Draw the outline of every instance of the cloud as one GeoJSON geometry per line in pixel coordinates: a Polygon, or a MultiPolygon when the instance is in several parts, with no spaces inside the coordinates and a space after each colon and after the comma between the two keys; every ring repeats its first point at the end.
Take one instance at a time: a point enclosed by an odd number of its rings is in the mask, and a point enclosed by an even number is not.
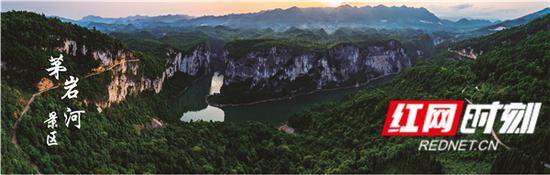
{"type": "Polygon", "coordinates": [[[460,4],[449,7],[454,10],[461,10],[466,9],[474,6],[472,4],[468,4],[464,3],[466,4],[460,4]]]}

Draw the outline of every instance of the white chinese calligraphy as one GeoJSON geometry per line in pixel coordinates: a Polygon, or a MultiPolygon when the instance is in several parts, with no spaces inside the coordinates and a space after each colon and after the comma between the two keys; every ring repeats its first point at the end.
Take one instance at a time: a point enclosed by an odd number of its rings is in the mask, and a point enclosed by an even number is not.
{"type": "Polygon", "coordinates": [[[75,122],[77,123],[73,125],[77,128],[80,129],[81,125],[80,124],[80,118],[81,114],[85,113],[86,112],[82,110],[78,111],[73,111],[69,108],[67,108],[67,113],[64,114],[66,127],[69,127],[70,122],[75,122]],[[69,115],[66,114],[69,113],[69,115]]]}
{"type": "MultiPolygon", "coordinates": [[[[48,119],[43,122],[47,124],[47,128],[52,129],[47,136],[46,140],[47,146],[58,145],[56,138],[56,133],[58,133],[54,130],[58,127],[57,122],[58,117],[56,112],[50,112],[48,119]]],[[[72,99],[77,98],[79,92],[76,88],[79,80],[78,78],[73,76],[69,76],[69,78],[65,80],[63,88],[66,90],[65,94],[60,99],[72,99]]],[[[58,58],[50,57],[49,62],[52,67],[45,69],[49,72],[49,76],[54,76],[56,80],[59,80],[59,72],[66,72],[67,68],[62,65],[63,59],[63,55],[61,54],[58,58]]],[[[81,128],[80,118],[81,114],[86,112],[81,110],[79,111],[73,111],[67,107],[67,112],[63,114],[65,118],[65,126],[68,127],[72,121],[75,127],[79,129],[81,128]]]]}
{"type": "Polygon", "coordinates": [[[50,57],[49,62],[52,67],[45,69],[49,72],[49,76],[54,76],[56,80],[59,80],[59,72],[63,72],[67,71],[66,67],[65,67],[61,65],[63,60],[63,56],[61,53],[60,56],[56,58],[52,57],[50,57]]]}
{"type": "Polygon", "coordinates": [[[58,145],[57,141],[56,140],[56,131],[53,131],[48,134],[50,135],[47,135],[47,137],[46,142],[48,146],[57,145],[58,145]]]}
{"type": "Polygon", "coordinates": [[[56,112],[52,112],[49,114],[49,118],[43,123],[47,123],[47,127],[51,129],[53,129],[57,127],[58,126],[57,123],[57,116],[56,112]]]}
{"type": "Polygon", "coordinates": [[[79,79],[72,76],[69,76],[69,80],[66,80],[64,84],[64,89],[68,91],[61,97],[61,99],[70,98],[68,99],[76,98],[79,92],[80,91],[73,89],[77,87],[77,83],[79,80],[79,79]]]}

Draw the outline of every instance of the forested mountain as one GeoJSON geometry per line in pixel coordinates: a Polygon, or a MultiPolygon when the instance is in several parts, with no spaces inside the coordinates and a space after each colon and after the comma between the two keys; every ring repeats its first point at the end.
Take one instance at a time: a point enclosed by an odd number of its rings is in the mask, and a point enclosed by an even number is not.
{"type": "MultiPolygon", "coordinates": [[[[245,59],[251,52],[246,49],[276,46],[293,47],[299,43],[284,38],[260,39],[247,38],[228,42],[202,34],[165,34],[170,36],[193,39],[191,43],[182,44],[171,38],[142,33],[136,37],[129,33],[105,34],[29,12],[2,12],[2,151],[2,173],[320,173],[400,173],[404,172],[423,173],[548,173],[541,162],[550,162],[550,139],[549,116],[550,93],[550,44],[549,15],[522,26],[504,30],[491,35],[458,43],[443,44],[436,50],[431,35],[411,35],[416,37],[389,38],[386,43],[362,43],[367,47],[377,47],[381,49],[409,51],[420,54],[405,47],[415,45],[418,38],[428,39],[433,53],[418,59],[415,67],[404,67],[391,82],[359,92],[341,101],[312,108],[290,118],[287,124],[297,130],[295,134],[280,132],[272,124],[259,122],[196,122],[184,123],[169,117],[174,115],[169,107],[177,93],[183,90],[198,77],[213,70],[210,60],[221,54],[215,53],[216,43],[221,42],[233,59],[245,59]],[[512,149],[501,148],[493,152],[417,152],[418,137],[381,137],[381,131],[390,99],[454,99],[461,100],[465,98],[477,103],[504,102],[543,102],[535,133],[531,135],[502,135],[501,139],[512,149]],[[51,111],[63,112],[66,107],[87,110],[81,119],[83,124],[81,129],[57,127],[59,146],[47,147],[44,140],[49,130],[44,122],[51,111]],[[79,77],[79,98],[75,100],[60,100],[64,90],[56,87],[68,74],[79,77]],[[68,69],[58,82],[47,77],[48,58],[64,54],[64,64],[68,69]],[[461,59],[449,48],[476,47],[485,45],[475,59],[461,59]],[[495,38],[502,43],[494,45],[495,38]],[[153,123],[163,121],[160,125],[153,123]]],[[[465,139],[490,139],[491,135],[476,134],[456,136],[465,139]]],[[[354,38],[353,32],[343,30],[333,35],[354,38]]],[[[326,43],[314,43],[313,51],[326,43]]],[[[323,36],[323,30],[312,36],[323,36]]],[[[325,52],[340,55],[334,50],[325,52]]],[[[312,31],[301,31],[299,35],[312,31]]],[[[207,28],[212,32],[217,28],[207,28]]]]}

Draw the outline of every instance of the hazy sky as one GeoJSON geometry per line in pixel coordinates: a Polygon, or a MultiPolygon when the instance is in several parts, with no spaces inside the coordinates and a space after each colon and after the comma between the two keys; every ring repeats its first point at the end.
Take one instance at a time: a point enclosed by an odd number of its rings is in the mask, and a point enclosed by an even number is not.
{"type": "Polygon", "coordinates": [[[456,20],[463,17],[470,18],[477,18],[494,20],[498,19],[502,20],[516,18],[542,9],[550,6],[550,0],[480,0],[476,1],[470,0],[353,0],[351,1],[341,0],[227,0],[216,1],[210,0],[166,0],[162,1],[148,0],[113,0],[91,1],[78,1],[74,0],[56,1],[47,0],[31,1],[16,1],[12,0],[6,1],[2,0],[2,11],[15,10],[25,10],[75,19],[79,19],[88,15],[94,15],[106,17],[123,17],[137,15],[146,15],[150,16],[172,14],[185,14],[194,16],[213,15],[221,15],[233,13],[245,13],[277,8],[288,8],[293,6],[304,7],[326,7],[337,6],[343,4],[349,4],[355,6],[363,6],[368,5],[375,6],[381,4],[388,6],[399,6],[403,5],[417,7],[425,7],[439,17],[446,19],[456,20]]]}

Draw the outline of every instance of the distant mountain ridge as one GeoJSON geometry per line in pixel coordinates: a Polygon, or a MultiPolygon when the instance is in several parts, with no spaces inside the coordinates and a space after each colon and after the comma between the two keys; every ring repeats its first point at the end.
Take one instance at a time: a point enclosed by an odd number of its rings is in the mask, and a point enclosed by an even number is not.
{"type": "Polygon", "coordinates": [[[195,17],[192,16],[184,15],[171,15],[149,16],[144,16],[138,15],[125,17],[115,18],[107,18],[99,16],[92,15],[88,15],[78,20],[71,19],[58,16],[52,16],[61,20],[61,21],[74,23],[81,26],[89,28],[96,28],[102,31],[112,31],[128,29],[135,29],[156,27],[163,26],[167,26],[171,23],[182,20],[187,20],[195,17]]]}
{"type": "Polygon", "coordinates": [[[455,22],[455,23],[459,25],[477,26],[487,26],[492,24],[494,23],[488,20],[480,19],[470,19],[462,18],[455,22]]]}
{"type": "Polygon", "coordinates": [[[494,33],[498,31],[521,25],[526,24],[536,19],[550,14],[550,6],[539,11],[532,13],[526,15],[515,19],[509,20],[504,21],[493,25],[487,26],[477,30],[472,34],[476,35],[484,35],[494,33]]]}
{"type": "Polygon", "coordinates": [[[103,23],[123,23],[144,22],[149,21],[164,22],[168,23],[180,20],[184,20],[193,18],[192,16],[184,15],[170,15],[150,16],[146,16],[138,15],[119,18],[106,18],[98,16],[93,15],[89,15],[84,17],[80,20],[77,21],[85,21],[103,23]]]}
{"type": "Polygon", "coordinates": [[[398,7],[375,6],[353,7],[348,5],[345,5],[333,8],[328,7],[320,8],[303,8],[293,7],[286,9],[279,9],[263,11],[256,13],[249,14],[229,15],[218,17],[204,17],[192,19],[182,25],[224,25],[232,27],[243,27],[258,28],[269,27],[278,30],[283,30],[293,26],[300,28],[325,28],[326,30],[333,31],[340,27],[357,28],[369,27],[370,28],[387,28],[391,29],[398,28],[407,28],[432,30],[443,29],[448,22],[440,19],[424,8],[415,8],[402,6],[398,7]]]}
{"type": "Polygon", "coordinates": [[[441,19],[423,7],[418,8],[403,6],[398,7],[394,6],[389,7],[383,5],[358,7],[347,5],[343,5],[338,7],[311,7],[305,8],[293,7],[285,9],[280,8],[252,13],[234,14],[219,16],[205,16],[193,18],[185,15],[163,16],[153,17],[135,16],[124,18],[103,18],[95,16],[89,16],[79,20],[64,20],[68,22],[73,22],[86,27],[96,27],[100,30],[108,31],[124,29],[138,29],[157,27],[185,27],[208,26],[217,26],[219,25],[236,28],[256,28],[265,29],[269,28],[278,31],[286,30],[292,27],[303,28],[322,28],[330,33],[342,27],[351,28],[399,29],[418,29],[428,31],[465,31],[477,29],[493,24],[487,21],[475,20],[469,20],[454,22],[449,20],[441,19]]]}

